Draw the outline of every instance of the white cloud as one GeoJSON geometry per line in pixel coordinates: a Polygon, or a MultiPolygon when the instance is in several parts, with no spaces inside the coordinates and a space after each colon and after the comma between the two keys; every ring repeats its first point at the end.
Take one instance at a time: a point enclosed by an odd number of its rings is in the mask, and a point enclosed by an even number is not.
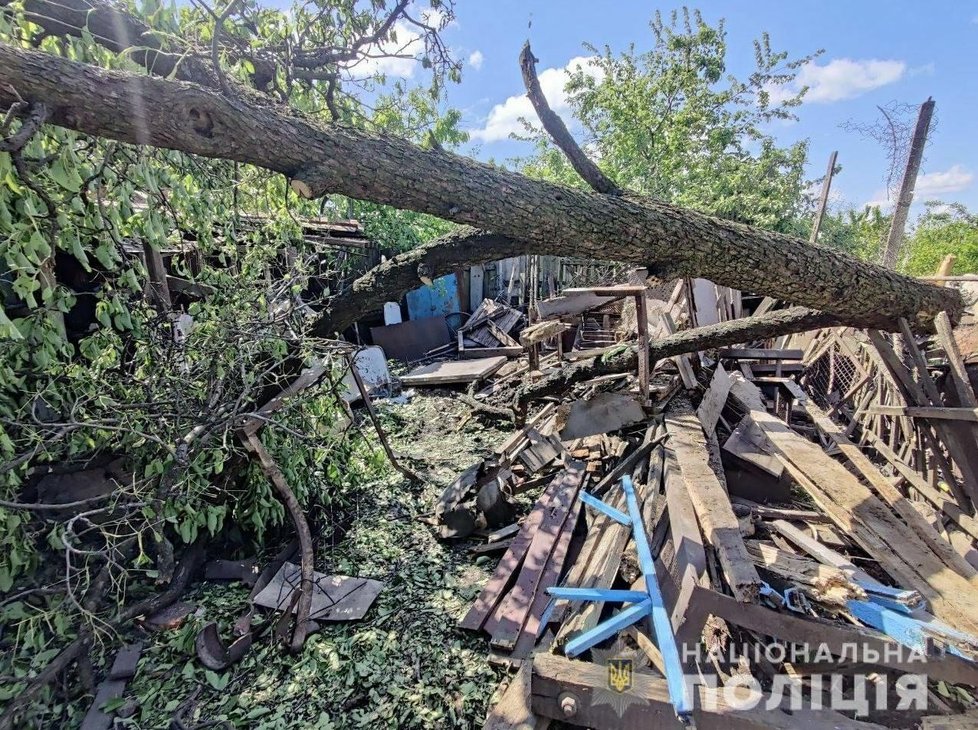
{"type": "MultiPolygon", "coordinates": [[[[533,120],[535,116],[531,103],[525,94],[509,96],[504,102],[495,105],[490,111],[482,128],[469,130],[472,139],[487,143],[507,139],[512,133],[520,133],[525,130],[519,118],[533,120]]],[[[570,106],[565,89],[571,73],[579,67],[587,74],[596,79],[602,78],[604,74],[603,70],[594,64],[594,57],[574,57],[563,68],[547,68],[538,75],[541,88],[552,109],[570,122],[570,106]]]]}
{"type": "MultiPolygon", "coordinates": [[[[975,179],[974,174],[959,164],[955,164],[946,170],[922,174],[918,176],[915,188],[914,201],[919,204],[943,195],[961,191],[969,187],[975,179]]],[[[887,196],[886,190],[878,190],[873,195],[871,200],[865,203],[866,206],[878,207],[883,211],[890,211],[895,206],[895,196],[887,196]]]]}
{"type": "Polygon", "coordinates": [[[875,89],[895,82],[902,78],[908,67],[904,61],[871,59],[865,60],[842,59],[834,59],[823,65],[812,62],[801,67],[797,77],[788,85],[770,85],[767,89],[774,103],[794,96],[804,86],[810,87],[803,100],[814,103],[829,103],[854,98],[875,89]]]}
{"type": "Polygon", "coordinates": [[[482,66],[484,61],[484,57],[483,53],[479,50],[474,50],[469,56],[469,65],[475,69],[480,70],[482,66]]]}
{"type": "Polygon", "coordinates": [[[919,66],[909,68],[907,73],[909,77],[922,76],[933,76],[936,71],[936,65],[933,61],[919,66]]]}
{"type": "Polygon", "coordinates": [[[420,64],[419,58],[425,50],[424,42],[419,32],[413,27],[398,20],[394,25],[395,41],[388,40],[372,46],[366,50],[366,58],[359,59],[346,67],[351,75],[357,78],[362,78],[376,74],[382,74],[390,77],[411,78],[420,64]]]}
{"type": "Polygon", "coordinates": [[[916,185],[915,197],[922,199],[963,190],[971,185],[974,180],[974,174],[967,170],[961,164],[955,164],[945,171],[928,173],[919,176],[916,185]]]}

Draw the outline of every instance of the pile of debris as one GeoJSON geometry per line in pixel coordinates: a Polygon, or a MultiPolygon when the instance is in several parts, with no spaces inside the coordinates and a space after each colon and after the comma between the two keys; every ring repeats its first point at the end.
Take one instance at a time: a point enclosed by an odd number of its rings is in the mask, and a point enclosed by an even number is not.
{"type": "Polygon", "coordinates": [[[488,717],[486,727],[543,727],[552,719],[583,727],[670,727],[693,721],[700,727],[911,727],[967,727],[978,681],[977,519],[978,489],[978,403],[947,316],[937,317],[937,335],[920,339],[904,322],[901,337],[831,327],[803,336],[733,340],[738,331],[757,332],[756,321],[794,315],[766,300],[740,321],[741,296],[718,328],[734,333],[718,339],[708,325],[697,329],[685,282],[635,285],[571,291],[541,303],[521,341],[534,352],[475,396],[494,407],[544,400],[543,406],[483,461],[465,470],[443,494],[433,517],[444,539],[485,539],[471,548],[478,554],[502,553],[498,567],[459,625],[488,635],[493,660],[520,669],[488,717]],[[615,342],[584,352],[564,345],[581,341],[583,325],[611,301],[618,302],[615,342]],[[514,496],[537,494],[538,498],[520,521],[514,496]]]}

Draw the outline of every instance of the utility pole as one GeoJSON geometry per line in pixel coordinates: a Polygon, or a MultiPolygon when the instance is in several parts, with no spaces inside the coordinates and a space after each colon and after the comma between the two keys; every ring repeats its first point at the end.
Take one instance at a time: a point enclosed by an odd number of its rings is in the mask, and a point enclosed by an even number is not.
{"type": "Polygon", "coordinates": [[[810,238],[810,243],[817,243],[820,228],[827,205],[832,180],[835,168],[837,156],[837,151],[833,151],[830,156],[827,171],[823,183],[819,206],[814,220],[810,238]]]}
{"type": "Polygon", "coordinates": [[[914,190],[921,163],[935,104],[932,98],[929,99],[921,105],[897,202],[883,255],[882,265],[894,269],[898,261],[910,207],[913,201],[914,190]]]}

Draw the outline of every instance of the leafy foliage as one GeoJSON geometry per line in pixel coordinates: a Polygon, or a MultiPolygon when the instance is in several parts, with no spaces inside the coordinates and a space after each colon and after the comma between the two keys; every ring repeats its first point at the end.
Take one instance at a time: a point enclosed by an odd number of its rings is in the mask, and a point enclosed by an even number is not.
{"type": "Polygon", "coordinates": [[[944,204],[935,202],[929,204],[925,213],[919,218],[905,244],[902,266],[909,273],[917,275],[927,275],[935,272],[946,255],[953,254],[956,258],[953,271],[961,273],[978,273],[978,215],[970,212],[961,204],[944,204]]]}
{"type": "MultiPolygon", "coordinates": [[[[361,215],[369,235],[388,251],[402,250],[441,231],[436,219],[336,198],[313,202],[298,199],[282,177],[256,168],[90,138],[53,127],[29,130],[31,109],[15,109],[6,118],[0,136],[9,139],[26,129],[27,144],[0,154],[0,586],[3,658],[0,673],[18,680],[0,701],[9,700],[65,643],[83,630],[108,640],[107,622],[121,605],[168,580],[182,546],[202,538],[259,545],[282,526],[286,512],[263,474],[249,463],[234,432],[278,386],[279,364],[288,357],[327,362],[327,377],[269,418],[262,437],[323,540],[342,522],[364,480],[378,473],[384,460],[350,423],[341,396],[345,346],[308,335],[319,301],[309,284],[312,277],[341,281],[350,263],[323,253],[301,236],[300,217],[361,215]],[[40,479],[50,467],[72,471],[101,465],[120,458],[124,476],[112,494],[63,511],[25,506],[48,500],[72,501],[72,496],[38,492],[40,479]],[[166,257],[169,274],[206,290],[203,296],[175,295],[171,311],[153,297],[144,258],[149,250],[166,257]],[[107,590],[103,611],[90,599],[107,590]]],[[[306,112],[450,146],[463,141],[458,112],[441,109],[443,83],[458,78],[458,66],[436,35],[451,18],[450,5],[434,4],[431,18],[402,19],[403,4],[326,0],[287,12],[236,2],[231,18],[220,22],[203,3],[177,7],[150,2],[125,8],[148,24],[165,49],[215,49],[224,81],[277,97],[306,112]],[[429,72],[429,86],[413,89],[387,80],[376,60],[404,52],[398,33],[429,72]],[[322,79],[301,77],[277,50],[288,39],[294,52],[321,49],[332,59],[312,67],[327,74],[322,79]]],[[[115,54],[98,45],[86,29],[79,38],[46,36],[14,1],[0,11],[0,39],[103,66],[142,72],[128,53],[115,54]]]]}
{"type": "MultiPolygon", "coordinates": [[[[799,67],[814,56],[790,60],[787,53],[773,51],[766,33],[755,44],[756,70],[744,81],[727,73],[727,40],[723,22],[711,27],[699,13],[686,10],[671,13],[668,22],[657,12],[650,26],[654,47],[641,53],[632,48],[620,55],[588,45],[592,62],[572,72],[567,88],[572,111],[584,128],[584,146],[613,180],[623,187],[659,199],[725,217],[771,228],[783,228],[806,204],[803,168],[807,152],[807,142],[781,148],[764,127],[774,122],[792,119],[803,95],[784,92],[799,67]]],[[[580,184],[559,151],[544,137],[538,135],[538,154],[523,164],[529,174],[554,178],[570,184],[580,184]]]]}

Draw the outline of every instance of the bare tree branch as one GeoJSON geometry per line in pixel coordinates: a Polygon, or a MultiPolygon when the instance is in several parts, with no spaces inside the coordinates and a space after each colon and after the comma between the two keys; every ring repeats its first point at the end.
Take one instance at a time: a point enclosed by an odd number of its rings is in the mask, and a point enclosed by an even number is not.
{"type": "Polygon", "coordinates": [[[536,72],[536,60],[531,51],[529,41],[524,44],[519,58],[524,84],[527,90],[527,94],[544,128],[556,144],[563,152],[579,175],[597,192],[617,196],[622,194],[622,190],[591,161],[573,138],[563,121],[551,108],[541,88],[536,72]]]}

